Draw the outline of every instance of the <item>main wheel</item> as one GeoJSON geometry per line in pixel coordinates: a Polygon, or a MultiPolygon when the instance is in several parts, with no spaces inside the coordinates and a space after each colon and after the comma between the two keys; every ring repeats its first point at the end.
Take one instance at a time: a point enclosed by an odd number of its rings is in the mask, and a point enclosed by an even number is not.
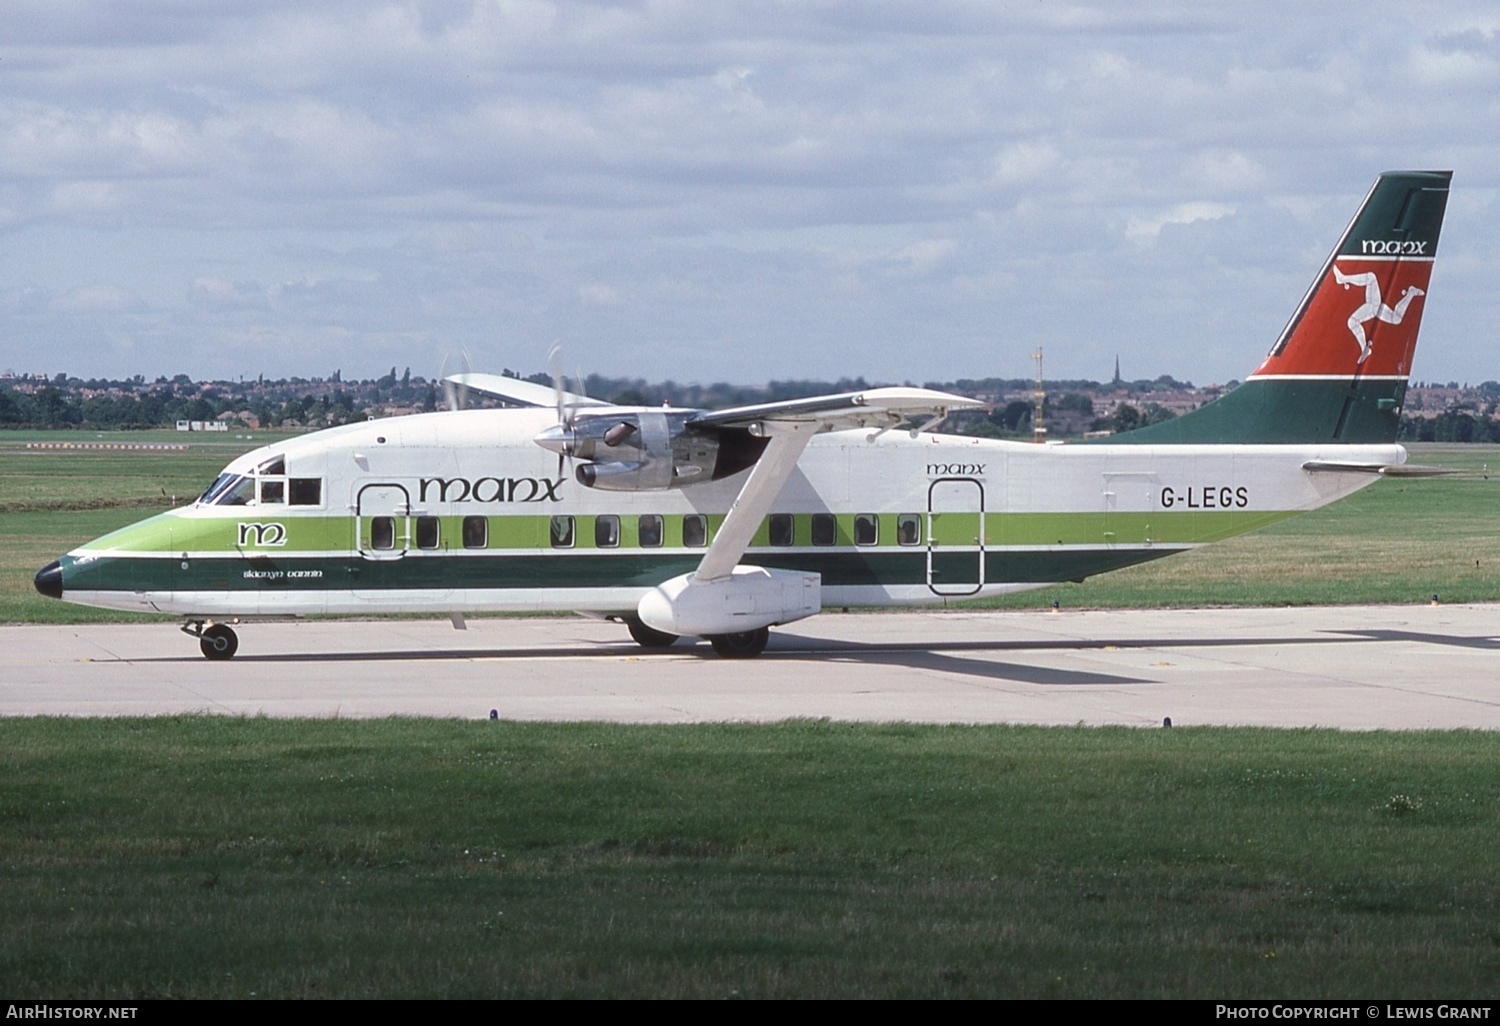
{"type": "Polygon", "coordinates": [[[204,656],[211,660],[229,660],[237,650],[238,641],[236,633],[230,628],[220,623],[205,627],[200,636],[200,648],[204,656]]]}
{"type": "Polygon", "coordinates": [[[677,641],[679,636],[651,628],[638,619],[628,619],[627,626],[631,637],[641,646],[647,648],[665,648],[677,641]]]}
{"type": "Polygon", "coordinates": [[[769,627],[763,627],[756,630],[729,634],[708,636],[708,640],[717,654],[725,658],[752,658],[759,655],[765,648],[769,639],[769,627]]]}

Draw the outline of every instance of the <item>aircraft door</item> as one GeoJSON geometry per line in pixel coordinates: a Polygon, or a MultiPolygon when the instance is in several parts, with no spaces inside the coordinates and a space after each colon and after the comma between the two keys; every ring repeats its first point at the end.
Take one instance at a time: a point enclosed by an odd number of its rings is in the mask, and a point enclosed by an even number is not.
{"type": "Polygon", "coordinates": [[[377,561],[397,560],[405,555],[409,547],[410,502],[406,488],[397,484],[370,484],[361,487],[357,499],[357,524],[356,543],[360,555],[366,560],[377,561]]]}
{"type": "Polygon", "coordinates": [[[961,596],[977,594],[983,584],[985,571],[985,522],[983,485],[978,480],[967,478],[942,478],[932,482],[929,488],[927,571],[927,585],[936,595],[961,596]]]}

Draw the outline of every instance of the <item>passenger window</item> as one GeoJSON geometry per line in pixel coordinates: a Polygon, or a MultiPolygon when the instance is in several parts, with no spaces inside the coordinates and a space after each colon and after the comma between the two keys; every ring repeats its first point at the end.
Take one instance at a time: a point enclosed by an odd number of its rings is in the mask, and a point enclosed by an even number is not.
{"type": "Polygon", "coordinates": [[[418,516],[416,522],[416,541],[418,549],[435,549],[439,547],[439,518],[432,516],[418,516]]]}
{"type": "Polygon", "coordinates": [[[794,523],[793,516],[789,514],[773,514],[769,517],[768,525],[769,544],[773,546],[790,546],[794,544],[794,523]]]}
{"type": "Polygon", "coordinates": [[[282,504],[285,500],[285,482],[279,479],[274,480],[261,480],[260,485],[259,503],[264,504],[282,504]]]}
{"type": "Polygon", "coordinates": [[[574,544],[574,517],[567,515],[559,515],[551,517],[551,544],[553,548],[571,548],[574,544]]]}
{"type": "Polygon", "coordinates": [[[836,517],[832,514],[814,514],[812,518],[812,544],[820,546],[830,546],[835,544],[837,533],[836,517]]]}
{"type": "Polygon", "coordinates": [[[620,524],[619,517],[615,515],[602,515],[595,518],[595,528],[594,535],[596,547],[607,548],[617,547],[619,543],[620,524]]]}
{"type": "Polygon", "coordinates": [[[462,537],[464,549],[482,549],[487,547],[487,533],[488,519],[483,516],[465,516],[462,523],[462,537]]]}
{"type": "Polygon", "coordinates": [[[395,546],[395,521],[393,517],[385,516],[378,516],[371,519],[371,548],[375,550],[392,550],[395,546]]]}
{"type": "Polygon", "coordinates": [[[707,535],[706,518],[702,515],[694,514],[685,516],[683,522],[683,545],[690,547],[700,547],[707,544],[707,535]]]}
{"type": "Polygon", "coordinates": [[[878,538],[878,517],[873,514],[859,514],[854,518],[854,540],[856,545],[865,546],[876,545],[878,538]]]}
{"type": "Polygon", "coordinates": [[[321,504],[321,478],[291,478],[289,482],[289,497],[291,505],[317,506],[321,504]]]}
{"type": "Polygon", "coordinates": [[[900,545],[916,545],[921,543],[921,517],[917,514],[900,514],[897,519],[897,540],[900,545]]]}
{"type": "Polygon", "coordinates": [[[639,544],[643,547],[660,547],[663,542],[663,524],[662,517],[658,515],[643,515],[639,518],[638,525],[639,544]]]}

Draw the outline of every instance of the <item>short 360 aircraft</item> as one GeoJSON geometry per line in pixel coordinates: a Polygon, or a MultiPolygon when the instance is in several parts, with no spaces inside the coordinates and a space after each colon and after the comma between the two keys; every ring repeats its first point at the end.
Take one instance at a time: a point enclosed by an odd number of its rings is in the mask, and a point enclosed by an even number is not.
{"type": "Polygon", "coordinates": [[[1451,172],[1394,172],[1381,175],[1265,361],[1239,388],[1185,416],[1099,441],[1044,446],[924,431],[948,412],[978,402],[921,388],[888,388],[714,411],[617,406],[495,375],[463,374],[455,381],[524,408],[440,412],[333,428],[258,449],[233,461],[197,501],[87,543],[37,572],[34,586],[50,597],[111,608],[178,613],[209,659],[229,659],[239,644],[231,622],[298,615],[443,611],[459,626],[464,612],[571,610],[623,621],[641,646],[665,647],[681,636],[704,637],[721,656],[754,656],[766,646],[769,628],[816,614],[822,607],[936,604],[1077,580],[1224,539],[1330,503],[1385,475],[1416,472],[1395,439],[1448,192],[1451,172]]]}

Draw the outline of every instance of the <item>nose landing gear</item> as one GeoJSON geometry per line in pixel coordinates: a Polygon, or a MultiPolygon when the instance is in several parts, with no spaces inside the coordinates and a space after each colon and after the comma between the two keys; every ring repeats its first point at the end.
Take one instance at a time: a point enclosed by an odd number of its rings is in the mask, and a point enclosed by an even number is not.
{"type": "Polygon", "coordinates": [[[231,659],[237,650],[238,640],[236,632],[227,625],[198,620],[184,623],[181,628],[183,632],[198,638],[202,654],[209,660],[219,661],[231,659]]]}

